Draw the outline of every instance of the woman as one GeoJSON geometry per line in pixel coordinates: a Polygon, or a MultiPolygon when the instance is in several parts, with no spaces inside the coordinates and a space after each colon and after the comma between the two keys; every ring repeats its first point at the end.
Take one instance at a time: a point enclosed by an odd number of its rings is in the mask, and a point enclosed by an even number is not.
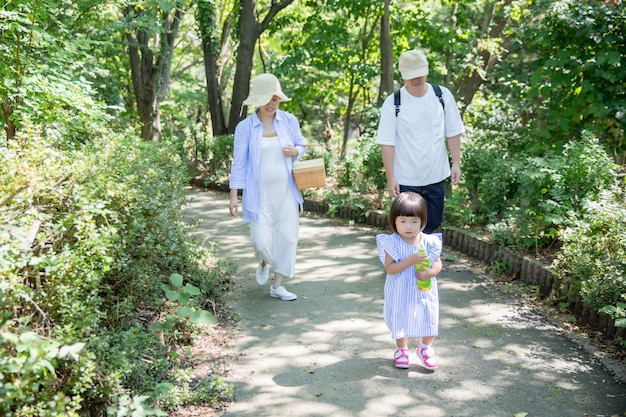
{"type": "Polygon", "coordinates": [[[302,209],[303,198],[295,183],[292,170],[294,161],[298,160],[306,150],[298,121],[292,114],[279,110],[280,102],[291,100],[282,92],[279,80],[273,74],[261,74],[253,79],[250,94],[243,104],[257,108],[252,114],[238,124],[235,130],[234,153],[230,179],[230,214],[235,217],[238,213],[238,190],[243,189],[242,204],[243,221],[250,224],[251,239],[259,265],[256,271],[256,280],[259,285],[265,285],[269,278],[269,267],[272,266],[274,273],[273,284],[270,288],[270,296],[286,301],[297,300],[297,295],[287,291],[282,284],[283,278],[293,278],[299,231],[299,213],[302,209]]]}

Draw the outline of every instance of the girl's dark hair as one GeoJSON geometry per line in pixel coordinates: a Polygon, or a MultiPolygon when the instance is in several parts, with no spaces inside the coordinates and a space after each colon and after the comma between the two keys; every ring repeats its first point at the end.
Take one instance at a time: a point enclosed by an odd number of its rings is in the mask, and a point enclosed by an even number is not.
{"type": "Polygon", "coordinates": [[[394,200],[391,206],[389,216],[389,224],[394,233],[397,233],[396,220],[399,216],[414,217],[420,218],[421,222],[421,230],[425,228],[427,221],[427,205],[425,199],[419,194],[412,192],[401,192],[394,200]]]}

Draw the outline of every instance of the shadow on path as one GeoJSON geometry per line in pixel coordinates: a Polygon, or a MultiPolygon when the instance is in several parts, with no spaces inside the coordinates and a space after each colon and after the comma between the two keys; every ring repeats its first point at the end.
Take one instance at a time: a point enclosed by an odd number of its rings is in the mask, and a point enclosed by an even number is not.
{"type": "Polygon", "coordinates": [[[444,268],[440,275],[440,334],[434,345],[441,368],[432,372],[420,366],[413,349],[410,370],[395,369],[391,358],[395,345],[382,319],[384,270],[377,258],[375,235],[382,232],[366,227],[350,226],[331,220],[302,216],[295,278],[285,282],[287,289],[298,294],[298,301],[285,302],[269,297],[269,284],[259,288],[254,279],[256,264],[250,245],[248,226],[228,215],[228,194],[192,189],[185,218],[192,224],[200,219],[193,234],[206,245],[216,244],[216,254],[239,265],[234,307],[241,317],[236,359],[229,380],[237,386],[237,400],[223,416],[361,416],[500,417],[526,413],[528,417],[626,416],[626,387],[618,382],[586,353],[562,334],[560,330],[503,289],[479,277],[456,255],[444,250],[444,268]]]}

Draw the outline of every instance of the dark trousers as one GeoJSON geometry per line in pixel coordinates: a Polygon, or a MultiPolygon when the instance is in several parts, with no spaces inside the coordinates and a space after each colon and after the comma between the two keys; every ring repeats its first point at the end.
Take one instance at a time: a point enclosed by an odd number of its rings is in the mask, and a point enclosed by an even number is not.
{"type": "Polygon", "coordinates": [[[427,201],[427,223],[423,233],[432,233],[441,225],[443,217],[445,192],[444,181],[441,182],[424,186],[408,186],[400,185],[400,192],[414,192],[419,194],[427,201]]]}

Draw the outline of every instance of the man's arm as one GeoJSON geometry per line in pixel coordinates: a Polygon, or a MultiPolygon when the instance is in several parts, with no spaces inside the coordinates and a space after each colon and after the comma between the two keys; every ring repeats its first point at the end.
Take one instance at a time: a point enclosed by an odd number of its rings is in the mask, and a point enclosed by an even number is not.
{"type": "Polygon", "coordinates": [[[390,196],[394,198],[398,195],[400,191],[399,186],[394,174],[394,167],[395,147],[390,145],[381,145],[381,151],[383,163],[385,170],[387,181],[387,188],[390,196]]]}
{"type": "MultiPolygon", "coordinates": [[[[460,150],[461,146],[461,134],[455,136],[447,138],[447,142],[452,161],[451,174],[451,184],[456,185],[460,182],[461,176],[461,154],[460,150]]],[[[384,163],[384,156],[383,161],[384,163]]]]}

